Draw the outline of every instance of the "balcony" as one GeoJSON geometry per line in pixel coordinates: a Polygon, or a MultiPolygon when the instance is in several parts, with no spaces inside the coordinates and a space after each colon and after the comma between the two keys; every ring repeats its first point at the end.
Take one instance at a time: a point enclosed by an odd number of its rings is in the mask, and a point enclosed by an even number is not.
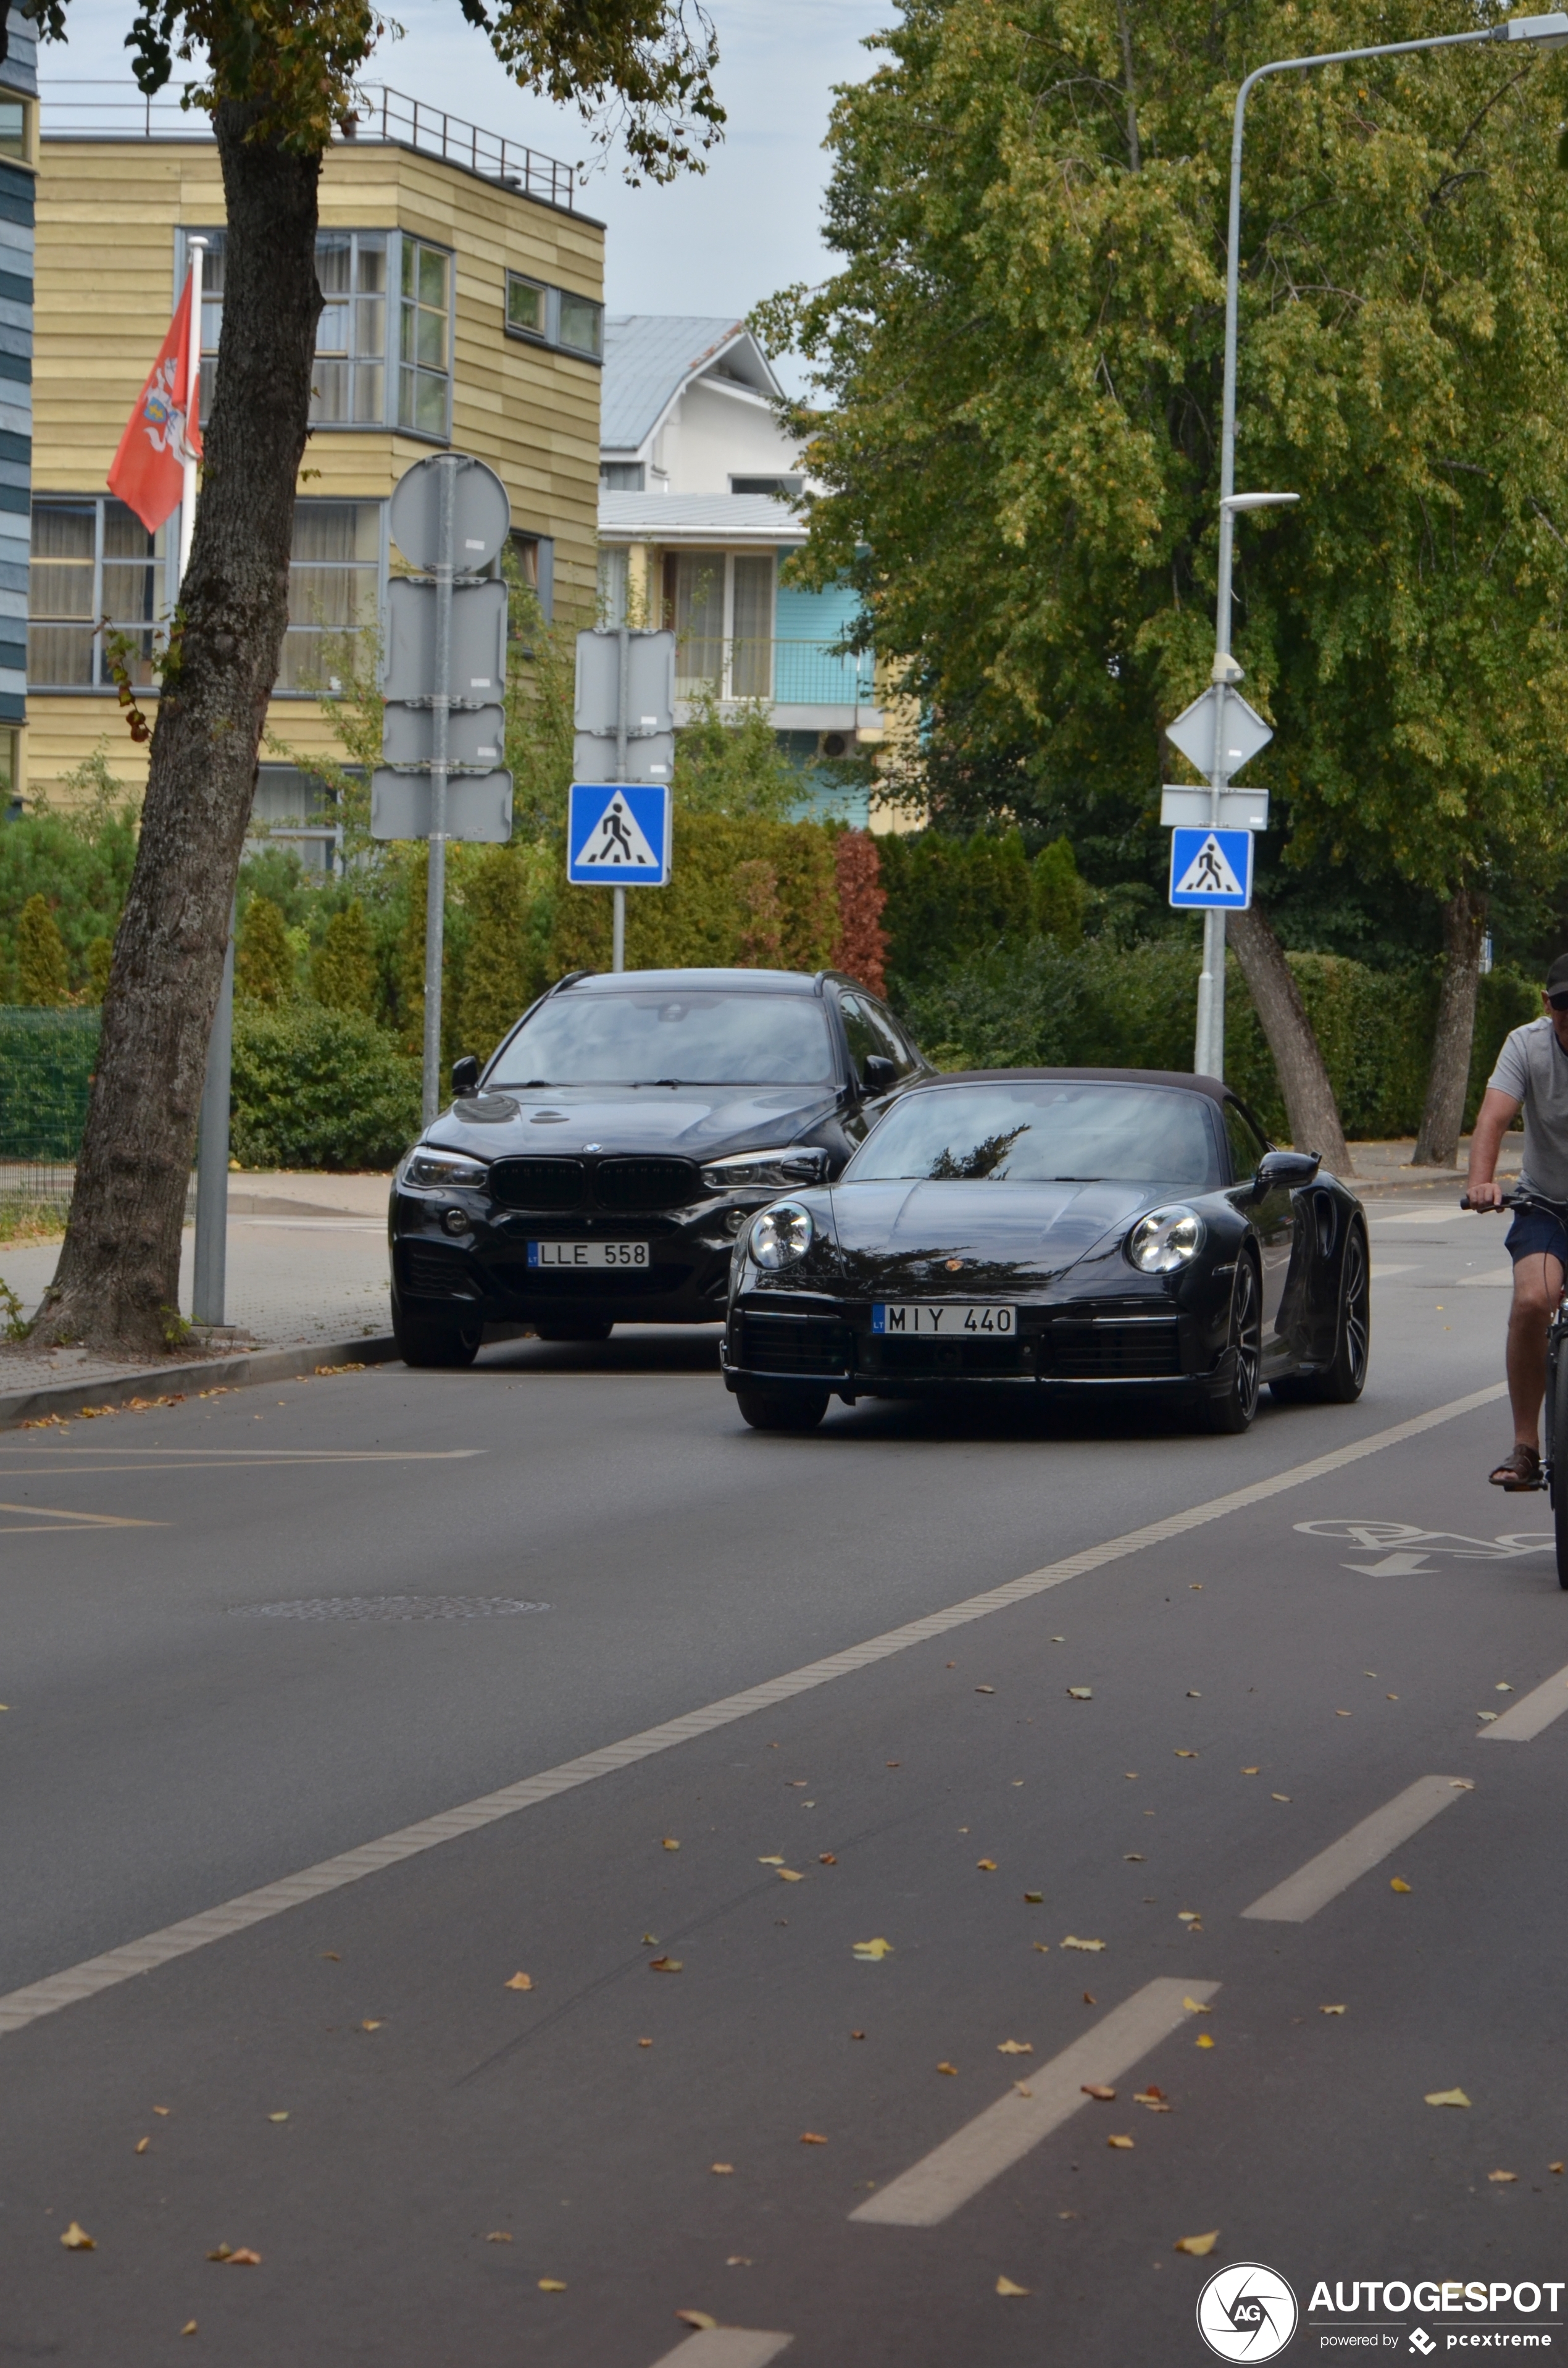
{"type": "Polygon", "coordinates": [[[687,632],[677,639],[676,674],[677,721],[686,722],[691,706],[704,696],[726,703],[757,700],[769,703],[775,728],[824,731],[878,727],[882,721],[876,696],[873,653],[840,653],[831,642],[800,639],[721,638],[687,632]]]}

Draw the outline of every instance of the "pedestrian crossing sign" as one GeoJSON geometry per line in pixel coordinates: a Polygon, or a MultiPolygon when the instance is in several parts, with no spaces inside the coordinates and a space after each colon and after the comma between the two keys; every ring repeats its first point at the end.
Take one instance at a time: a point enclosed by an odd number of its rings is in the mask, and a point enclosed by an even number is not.
{"type": "Polygon", "coordinates": [[[574,783],[571,785],[568,825],[568,878],[571,884],[623,886],[667,884],[670,874],[671,834],[671,793],[669,784],[606,784],[574,783]]]}
{"type": "Polygon", "coordinates": [[[1241,909],[1251,905],[1254,834],[1251,830],[1179,826],[1173,830],[1169,902],[1174,907],[1187,909],[1241,909]]]}

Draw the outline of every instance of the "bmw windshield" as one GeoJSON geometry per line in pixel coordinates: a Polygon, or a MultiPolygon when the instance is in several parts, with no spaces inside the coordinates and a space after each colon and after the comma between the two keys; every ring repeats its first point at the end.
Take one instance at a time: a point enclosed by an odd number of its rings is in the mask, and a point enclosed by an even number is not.
{"type": "Polygon", "coordinates": [[[815,996],[680,990],[642,994],[634,991],[558,996],[544,1003],[503,1048],[486,1082],[491,1088],[576,1086],[716,1086],[831,1085],[835,1073],[825,1010],[815,996]]]}

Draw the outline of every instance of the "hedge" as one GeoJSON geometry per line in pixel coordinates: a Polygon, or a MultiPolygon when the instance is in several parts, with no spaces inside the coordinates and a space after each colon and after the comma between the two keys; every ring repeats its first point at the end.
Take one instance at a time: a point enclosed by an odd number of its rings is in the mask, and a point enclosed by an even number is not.
{"type": "Polygon", "coordinates": [[[244,1168],[324,1170],[389,1168],[418,1134],[420,1122],[420,1065],[401,1053],[392,1038],[365,1015],[303,1004],[278,1008],[236,1004],[234,1023],[231,1137],[233,1154],[244,1168]]]}
{"type": "Polygon", "coordinates": [[[100,1013],[96,1008],[45,1008],[0,1007],[0,1158],[31,1164],[71,1164],[75,1158],[85,1121],[100,1033],[100,1013]]]}

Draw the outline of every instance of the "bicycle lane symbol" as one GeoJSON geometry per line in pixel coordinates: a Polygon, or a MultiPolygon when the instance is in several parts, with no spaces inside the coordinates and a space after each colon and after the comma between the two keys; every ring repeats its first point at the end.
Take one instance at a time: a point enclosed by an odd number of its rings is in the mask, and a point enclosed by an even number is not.
{"type": "Polygon", "coordinates": [[[1297,1532],[1350,1543],[1381,1557],[1373,1561],[1345,1562],[1341,1566],[1362,1575],[1392,1577],[1437,1575],[1433,1556],[1495,1563],[1553,1551],[1555,1541],[1550,1533],[1505,1533],[1489,1540],[1391,1520],[1324,1520],[1294,1523],[1297,1532]]]}

